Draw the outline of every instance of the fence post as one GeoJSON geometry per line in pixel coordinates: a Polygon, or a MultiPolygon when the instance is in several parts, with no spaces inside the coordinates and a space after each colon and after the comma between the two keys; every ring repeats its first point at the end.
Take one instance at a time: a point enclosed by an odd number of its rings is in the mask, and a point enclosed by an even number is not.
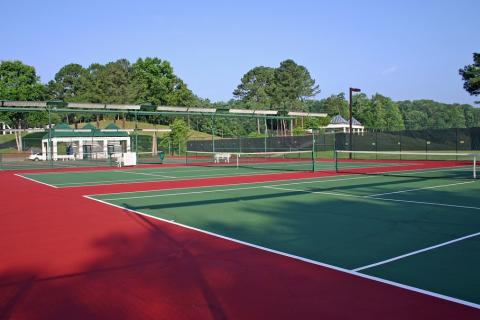
{"type": "Polygon", "coordinates": [[[312,171],[314,172],[316,171],[315,164],[316,160],[315,159],[315,133],[312,128],[312,171]]]}
{"type": "Polygon", "coordinates": [[[264,123],[265,127],[264,134],[264,151],[266,154],[267,150],[267,140],[268,132],[267,123],[267,119],[265,115],[264,117],[264,123]]]}
{"type": "Polygon", "coordinates": [[[399,131],[399,145],[400,157],[399,155],[401,161],[402,159],[402,131],[399,131]]]}
{"type": "Polygon", "coordinates": [[[457,156],[458,152],[458,128],[456,128],[455,131],[455,142],[456,158],[456,162],[458,159],[458,154],[457,156]]]}
{"type": "Polygon", "coordinates": [[[212,114],[212,131],[211,129],[212,133],[212,152],[215,152],[215,141],[214,137],[215,133],[215,114],[212,114]]]}

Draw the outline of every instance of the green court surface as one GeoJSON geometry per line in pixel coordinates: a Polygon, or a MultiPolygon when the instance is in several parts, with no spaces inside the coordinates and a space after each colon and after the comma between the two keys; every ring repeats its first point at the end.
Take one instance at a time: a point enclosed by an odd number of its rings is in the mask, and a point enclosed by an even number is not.
{"type": "MultiPolygon", "coordinates": [[[[142,182],[176,180],[218,177],[247,175],[279,173],[293,171],[307,171],[312,170],[312,164],[307,161],[299,161],[301,162],[256,163],[238,167],[234,165],[189,166],[146,168],[126,168],[115,170],[103,170],[68,172],[47,172],[22,174],[20,175],[45,184],[57,187],[68,187],[98,185],[142,182]]],[[[347,168],[389,166],[399,165],[394,163],[387,163],[364,162],[358,163],[344,164],[343,168],[347,168]]],[[[319,162],[316,162],[316,170],[334,170],[335,164],[331,161],[319,162]]]]}
{"type": "Polygon", "coordinates": [[[341,268],[347,272],[372,276],[415,288],[420,291],[443,295],[447,298],[480,307],[480,222],[480,183],[472,179],[457,180],[445,177],[438,171],[432,171],[432,179],[421,178],[414,175],[399,177],[375,175],[352,175],[263,183],[243,184],[88,196],[92,199],[204,231],[319,263],[341,268]]]}

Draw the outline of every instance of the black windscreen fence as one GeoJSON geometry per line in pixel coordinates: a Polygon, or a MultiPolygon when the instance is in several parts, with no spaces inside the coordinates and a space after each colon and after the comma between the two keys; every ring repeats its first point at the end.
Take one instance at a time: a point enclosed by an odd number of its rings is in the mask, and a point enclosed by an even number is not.
{"type": "Polygon", "coordinates": [[[312,150],[314,142],[316,151],[328,151],[334,149],[335,141],[335,134],[315,134],[317,135],[299,136],[283,136],[277,137],[243,138],[245,137],[208,140],[191,140],[187,142],[187,150],[192,151],[235,152],[276,152],[303,151],[312,150]]]}
{"type": "MultiPolygon", "coordinates": [[[[352,150],[361,151],[410,151],[433,152],[439,151],[460,152],[475,151],[480,150],[480,128],[467,128],[457,129],[448,129],[410,130],[390,132],[381,132],[369,131],[361,133],[353,133],[352,150]]],[[[342,133],[319,133],[315,135],[250,138],[236,138],[201,140],[191,140],[187,142],[187,150],[196,151],[241,152],[260,152],[291,151],[312,150],[312,146],[315,140],[315,151],[350,150],[350,134],[342,133]]]]}

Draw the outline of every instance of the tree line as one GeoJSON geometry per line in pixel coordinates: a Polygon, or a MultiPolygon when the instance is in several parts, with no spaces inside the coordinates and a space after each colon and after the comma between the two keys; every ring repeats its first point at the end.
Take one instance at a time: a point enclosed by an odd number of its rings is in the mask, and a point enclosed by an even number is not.
{"type": "MultiPolygon", "coordinates": [[[[226,102],[213,102],[195,95],[176,74],[168,61],[157,58],[141,58],[132,63],[124,58],[104,64],[94,63],[87,67],[74,63],[63,66],[48,83],[42,84],[34,68],[19,61],[0,61],[0,100],[63,100],[67,102],[79,102],[125,104],[151,104],[158,105],[253,109],[269,109],[284,112],[292,111],[323,112],[329,115],[326,119],[303,119],[295,124],[307,128],[317,128],[328,124],[329,118],[339,114],[348,119],[348,102],[343,92],[321,99],[314,98],[321,90],[306,68],[289,59],[280,63],[278,67],[256,67],[246,72],[233,92],[233,98],[226,102]]],[[[411,130],[430,128],[451,128],[480,127],[480,110],[468,104],[447,104],[429,100],[397,101],[377,93],[370,97],[362,93],[353,96],[353,116],[369,129],[386,131],[411,130]]],[[[190,117],[186,120],[191,128],[210,133],[214,124],[218,135],[228,136],[251,135],[262,135],[266,124],[258,120],[217,118],[215,124],[207,117],[190,117]]],[[[474,63],[459,70],[465,89],[473,95],[480,94],[480,54],[474,54],[474,63]]],[[[16,114],[3,112],[0,116],[0,120],[17,127],[24,121],[28,125],[38,125],[45,121],[45,116],[34,113],[28,114],[25,119],[16,114]]],[[[292,129],[287,122],[269,120],[266,125],[269,130],[283,130],[292,129]]],[[[66,119],[54,119],[54,121],[89,121],[94,119],[91,114],[79,115],[66,115],[66,119]]],[[[170,124],[174,119],[160,116],[146,117],[142,120],[160,124],[170,124]]]]}

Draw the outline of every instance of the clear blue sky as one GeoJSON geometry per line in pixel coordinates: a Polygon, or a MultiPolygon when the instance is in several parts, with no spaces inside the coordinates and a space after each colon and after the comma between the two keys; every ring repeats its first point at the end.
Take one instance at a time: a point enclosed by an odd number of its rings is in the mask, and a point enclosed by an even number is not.
{"type": "Polygon", "coordinates": [[[350,86],[359,87],[369,95],[378,92],[398,100],[426,98],[446,102],[472,103],[480,99],[469,96],[463,89],[458,69],[473,62],[471,53],[480,51],[479,16],[480,0],[354,1],[311,1],[303,0],[281,1],[227,1],[145,1],[141,0],[131,1],[41,1],[3,0],[0,4],[1,19],[0,36],[0,60],[20,60],[35,67],[43,82],[48,82],[61,67],[69,63],[79,63],[86,67],[93,62],[104,63],[125,57],[133,62],[138,58],[155,56],[170,61],[175,71],[198,96],[216,101],[230,99],[243,74],[255,66],[278,66],[281,61],[290,58],[307,68],[322,90],[318,99],[344,91],[350,86]]]}

